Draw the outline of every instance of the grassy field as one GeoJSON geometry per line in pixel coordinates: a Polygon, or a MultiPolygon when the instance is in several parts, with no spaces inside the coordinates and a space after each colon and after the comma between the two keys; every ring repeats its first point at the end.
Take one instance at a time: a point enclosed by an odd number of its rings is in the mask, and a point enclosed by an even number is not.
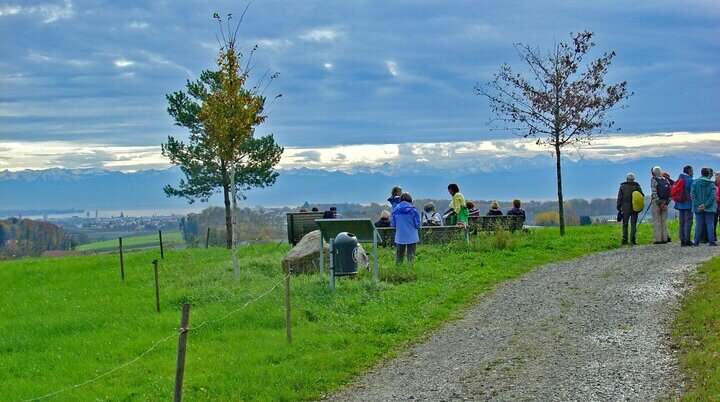
{"type": "MultiPolygon", "coordinates": [[[[123,238],[123,248],[139,248],[153,246],[159,246],[159,237],[157,233],[152,233],[154,234],[126,237],[123,238]]],[[[115,239],[100,241],[82,245],[75,248],[79,251],[104,251],[117,250],[118,246],[118,240],[116,237],[115,239]]],[[[163,246],[168,247],[183,243],[182,233],[178,232],[163,232],[163,246]]]]}
{"type": "MultiPolygon", "coordinates": [[[[620,246],[619,227],[600,226],[568,229],[568,235],[561,239],[554,228],[530,232],[481,236],[470,244],[456,242],[444,245],[420,245],[414,267],[393,265],[393,250],[380,250],[381,284],[374,285],[370,271],[338,281],[336,294],[330,293],[326,275],[303,275],[292,277],[293,345],[285,344],[282,284],[252,303],[282,281],[280,262],[288,246],[263,245],[240,248],[241,280],[234,283],[230,253],[220,248],[167,251],[160,273],[162,313],[155,313],[151,260],[158,257],[157,251],[127,254],[125,262],[126,281],[120,282],[117,254],[49,259],[30,259],[0,262],[0,335],[0,400],[24,400],[63,390],[47,400],[147,401],[168,400],[172,397],[179,314],[182,303],[192,303],[188,347],[184,391],[188,401],[235,400],[292,400],[316,398],[338,388],[381,359],[390,357],[409,343],[420,339],[424,333],[459,315],[461,309],[499,282],[517,277],[539,265],[620,246]],[[164,338],[155,348],[134,363],[79,387],[74,387],[136,358],[164,338]],[[232,313],[249,302],[246,308],[232,313]]],[[[648,226],[640,230],[639,241],[650,242],[648,226]]]]}
{"type": "Polygon", "coordinates": [[[720,401],[720,258],[716,258],[700,267],[697,285],[683,302],[681,310],[674,324],[673,335],[680,348],[680,362],[688,380],[688,386],[682,401],[720,401]]]}

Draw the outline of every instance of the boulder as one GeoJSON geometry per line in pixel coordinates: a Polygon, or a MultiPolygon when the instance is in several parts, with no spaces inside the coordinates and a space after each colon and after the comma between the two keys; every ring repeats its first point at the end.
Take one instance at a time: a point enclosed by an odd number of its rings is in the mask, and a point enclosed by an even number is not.
{"type": "MultiPolygon", "coordinates": [[[[284,257],[282,263],[284,272],[288,272],[288,269],[292,269],[294,274],[305,273],[314,273],[319,272],[320,234],[320,230],[315,230],[305,235],[284,257]]],[[[325,269],[329,269],[329,244],[323,240],[325,269]]]]}

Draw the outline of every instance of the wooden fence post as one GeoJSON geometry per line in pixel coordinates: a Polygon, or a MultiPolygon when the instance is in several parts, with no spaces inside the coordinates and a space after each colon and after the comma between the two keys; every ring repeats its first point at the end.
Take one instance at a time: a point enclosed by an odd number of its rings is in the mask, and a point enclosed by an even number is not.
{"type": "Polygon", "coordinates": [[[157,312],[160,312],[160,300],[159,289],[158,268],[158,263],[157,259],[152,261],[154,273],[155,290],[156,302],[156,308],[157,312]]]}
{"type": "Polygon", "coordinates": [[[160,249],[161,259],[164,259],[163,240],[162,237],[162,232],[163,231],[159,230],[159,235],[160,249]]]}
{"type": "Polygon", "coordinates": [[[285,311],[286,331],[286,335],[288,344],[292,344],[291,318],[290,301],[290,277],[293,269],[289,268],[286,274],[285,279],[285,311]]]}
{"type": "Polygon", "coordinates": [[[209,247],[210,230],[210,227],[207,228],[206,243],[206,249],[210,248],[209,247]]]}
{"type": "Polygon", "coordinates": [[[119,250],[120,264],[120,268],[121,280],[124,280],[124,267],[123,252],[122,237],[119,237],[119,250]]]}
{"type": "Polygon", "coordinates": [[[189,329],[188,324],[189,322],[190,304],[183,304],[179,334],[177,357],[176,371],[174,393],[174,402],[182,402],[182,394],[184,371],[186,348],[186,340],[189,329]]]}

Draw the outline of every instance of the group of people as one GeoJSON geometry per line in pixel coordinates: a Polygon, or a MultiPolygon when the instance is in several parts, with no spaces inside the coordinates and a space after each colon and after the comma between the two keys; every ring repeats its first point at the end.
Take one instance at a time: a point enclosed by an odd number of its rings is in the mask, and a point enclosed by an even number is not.
{"type": "MultiPolygon", "coordinates": [[[[457,184],[451,183],[447,188],[452,198],[448,209],[441,215],[436,209],[434,203],[430,202],[424,205],[422,212],[418,212],[417,208],[412,204],[413,200],[411,195],[398,186],[393,187],[388,201],[391,206],[391,211],[383,211],[374,226],[378,227],[395,227],[396,263],[401,264],[406,256],[409,263],[413,261],[419,237],[418,229],[422,226],[441,226],[445,224],[467,226],[470,217],[480,216],[480,212],[471,201],[466,201],[457,184]]],[[[516,199],[511,210],[507,211],[507,215],[515,215],[522,216],[525,222],[525,212],[521,207],[521,201],[516,199]]],[[[503,215],[498,202],[492,202],[486,216],[503,215]]]]}
{"type": "MultiPolygon", "coordinates": [[[[720,172],[716,173],[709,167],[702,167],[699,178],[694,178],[693,166],[687,165],[675,180],[658,166],[652,168],[650,181],[654,244],[664,244],[671,241],[668,231],[668,210],[671,202],[674,202],[674,209],[678,210],[679,226],[680,246],[697,246],[701,243],[707,243],[712,246],[717,246],[717,226],[720,219],[720,172]],[[691,241],[691,231],[694,219],[695,223],[694,237],[691,241]]],[[[618,218],[622,221],[622,244],[637,244],[636,237],[638,215],[644,208],[644,194],[633,174],[629,172],[625,182],[621,183],[617,199],[618,218]],[[628,238],[628,226],[630,231],[628,238]]]]}

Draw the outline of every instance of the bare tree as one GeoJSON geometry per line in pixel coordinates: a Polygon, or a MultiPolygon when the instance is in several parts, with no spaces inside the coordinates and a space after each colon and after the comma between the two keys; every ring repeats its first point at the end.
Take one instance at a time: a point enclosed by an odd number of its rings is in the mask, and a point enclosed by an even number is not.
{"type": "Polygon", "coordinates": [[[586,31],[570,35],[573,42],[556,44],[550,51],[542,52],[536,47],[520,43],[514,45],[521,59],[529,68],[527,78],[513,71],[509,65],[503,64],[490,82],[484,85],[476,84],[475,93],[488,98],[494,115],[489,122],[497,129],[508,130],[524,138],[534,138],[537,144],[551,147],[556,160],[556,164],[560,235],[565,234],[561,164],[561,151],[567,144],[577,148],[591,144],[600,134],[614,127],[614,123],[606,114],[613,109],[627,107],[619,104],[633,94],[627,90],[627,81],[609,85],[603,81],[615,55],[614,51],[604,54],[599,58],[587,63],[581,72],[583,58],[596,45],[592,42],[593,32],[586,31]]]}

